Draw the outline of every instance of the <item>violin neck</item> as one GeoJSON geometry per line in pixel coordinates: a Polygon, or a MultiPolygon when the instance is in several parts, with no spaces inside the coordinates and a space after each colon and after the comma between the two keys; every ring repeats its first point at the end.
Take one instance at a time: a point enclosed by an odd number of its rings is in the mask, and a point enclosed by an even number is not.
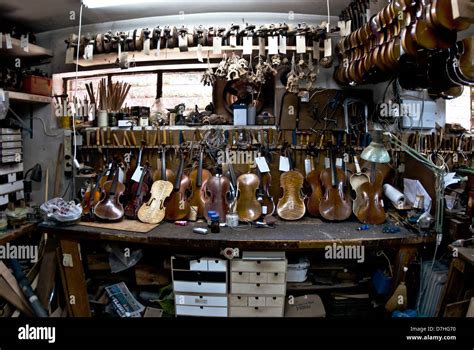
{"type": "Polygon", "coordinates": [[[164,148],[161,153],[161,178],[163,181],[167,181],[166,170],[166,152],[164,148]]]}
{"type": "Polygon", "coordinates": [[[201,149],[200,153],[198,167],[198,171],[196,181],[196,187],[200,188],[202,184],[202,178],[203,160],[203,152],[201,149]]]}
{"type": "Polygon", "coordinates": [[[143,182],[144,182],[144,179],[148,171],[148,167],[144,167],[141,174],[136,195],[138,198],[141,195],[143,182]]]}
{"type": "Polygon", "coordinates": [[[175,191],[179,191],[179,190],[181,186],[181,182],[183,174],[184,166],[184,159],[185,158],[181,157],[180,163],[176,177],[174,188],[175,191]]]}
{"type": "Polygon", "coordinates": [[[371,163],[370,179],[371,183],[375,183],[376,175],[376,171],[377,171],[376,167],[376,163],[374,162],[371,163]]]}
{"type": "Polygon", "coordinates": [[[335,154],[333,149],[331,146],[330,151],[330,162],[331,166],[332,182],[332,186],[335,187],[336,187],[338,183],[337,176],[337,172],[335,154]]]}

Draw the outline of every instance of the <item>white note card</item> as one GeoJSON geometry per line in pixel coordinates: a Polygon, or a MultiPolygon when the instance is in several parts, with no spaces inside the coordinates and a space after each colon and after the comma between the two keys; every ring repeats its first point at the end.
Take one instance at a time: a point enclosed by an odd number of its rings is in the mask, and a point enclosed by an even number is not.
{"type": "Polygon", "coordinates": [[[250,55],[252,54],[253,44],[253,38],[251,37],[244,37],[243,40],[243,55],[250,55]]]}
{"type": "Polygon", "coordinates": [[[135,182],[139,182],[141,178],[142,173],[144,168],[142,166],[138,166],[135,171],[131,179],[135,182]]]}
{"type": "Polygon", "coordinates": [[[277,55],[279,50],[278,40],[278,36],[273,36],[268,38],[268,50],[270,55],[277,55]]]}
{"type": "Polygon", "coordinates": [[[20,42],[20,46],[25,52],[29,52],[29,38],[28,34],[26,35],[21,35],[20,42]]]}
{"type": "Polygon", "coordinates": [[[84,56],[83,56],[85,60],[93,60],[93,45],[87,45],[85,48],[84,56]]]}
{"type": "Polygon", "coordinates": [[[284,36],[280,35],[279,46],[279,52],[282,54],[286,54],[287,52],[287,40],[286,36],[284,36]]]}
{"type": "Polygon", "coordinates": [[[235,35],[231,35],[229,41],[230,46],[232,47],[236,47],[237,45],[237,39],[235,35]]]}
{"type": "Polygon", "coordinates": [[[265,49],[266,51],[265,43],[265,39],[264,37],[260,37],[258,38],[259,44],[259,55],[261,56],[265,56],[265,49]]]}
{"type": "Polygon", "coordinates": [[[161,41],[161,37],[160,37],[157,42],[157,48],[155,54],[156,57],[159,57],[161,53],[160,49],[161,41]]]}
{"type": "Polygon", "coordinates": [[[280,156],[279,169],[280,171],[285,172],[290,171],[290,165],[289,158],[287,157],[280,156]]]}
{"type": "Polygon", "coordinates": [[[216,54],[221,54],[222,52],[222,38],[220,37],[214,37],[213,40],[213,53],[216,54]]]}
{"type": "Polygon", "coordinates": [[[343,163],[343,162],[342,158],[336,158],[336,166],[338,167],[342,167],[343,163]]]}
{"type": "Polygon", "coordinates": [[[306,160],[305,158],[305,172],[307,176],[313,169],[312,168],[312,164],[311,159],[307,158],[306,160]]]}
{"type": "Polygon", "coordinates": [[[198,61],[202,63],[203,61],[204,63],[203,56],[203,48],[201,44],[198,44],[197,49],[197,57],[198,61]]]}
{"type": "Polygon", "coordinates": [[[301,53],[306,53],[306,36],[304,35],[297,35],[296,38],[296,49],[298,54],[301,53]]]}
{"type": "Polygon", "coordinates": [[[341,37],[345,36],[345,21],[338,21],[338,28],[340,29],[340,33],[339,31],[341,37]]]}
{"type": "Polygon", "coordinates": [[[145,39],[144,44],[144,46],[143,51],[145,55],[150,55],[150,41],[152,40],[148,39],[145,39]]]}
{"type": "Polygon", "coordinates": [[[329,38],[324,40],[324,57],[331,57],[332,55],[332,46],[331,39],[329,38]]]}
{"type": "Polygon", "coordinates": [[[267,163],[265,158],[263,157],[257,157],[255,160],[258,168],[261,173],[271,172],[270,171],[270,170],[267,163]]]}
{"type": "Polygon", "coordinates": [[[8,33],[5,34],[6,44],[6,48],[8,49],[12,49],[13,46],[12,43],[11,35],[8,33]]]}

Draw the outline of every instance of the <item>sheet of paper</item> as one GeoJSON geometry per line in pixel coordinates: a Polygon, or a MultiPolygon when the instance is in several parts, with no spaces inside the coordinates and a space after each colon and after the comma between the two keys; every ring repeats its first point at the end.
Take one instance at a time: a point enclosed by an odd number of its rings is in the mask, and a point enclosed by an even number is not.
{"type": "Polygon", "coordinates": [[[243,55],[250,55],[252,54],[253,44],[253,38],[251,37],[244,37],[243,40],[243,55]]]}
{"type": "Polygon", "coordinates": [[[416,195],[420,195],[424,196],[424,211],[430,211],[432,199],[424,188],[420,181],[411,179],[404,178],[404,194],[407,201],[413,204],[416,200],[416,195]]]}
{"type": "Polygon", "coordinates": [[[150,55],[150,41],[151,41],[150,39],[146,39],[144,42],[144,46],[143,51],[145,55],[150,55]]]}
{"type": "Polygon", "coordinates": [[[267,163],[265,158],[263,157],[257,157],[255,160],[260,172],[263,173],[270,172],[270,170],[267,163]]]}
{"type": "Polygon", "coordinates": [[[262,56],[266,56],[265,53],[266,49],[265,44],[265,38],[260,37],[259,39],[258,37],[259,45],[259,55],[262,56]]]}
{"type": "Polygon", "coordinates": [[[237,45],[237,39],[235,35],[231,35],[229,39],[229,43],[231,47],[236,47],[237,45]]]}
{"type": "Polygon", "coordinates": [[[296,49],[298,54],[301,53],[306,53],[306,36],[304,35],[297,35],[296,38],[296,49]]]}
{"type": "Polygon", "coordinates": [[[278,41],[278,36],[273,36],[268,38],[268,54],[271,55],[277,55],[278,53],[279,48],[278,41]]]}
{"type": "Polygon", "coordinates": [[[141,178],[142,173],[144,168],[142,166],[138,166],[140,167],[137,167],[131,179],[133,180],[131,181],[139,182],[141,178]]]}
{"type": "Polygon", "coordinates": [[[29,52],[29,36],[28,34],[26,35],[22,35],[20,41],[20,46],[25,52],[29,52]]]}
{"type": "Polygon", "coordinates": [[[331,39],[329,38],[324,40],[324,57],[331,57],[332,55],[332,46],[331,39]]]}
{"type": "Polygon", "coordinates": [[[286,54],[287,52],[287,37],[285,36],[280,35],[279,44],[279,52],[282,54],[286,54]]]}
{"type": "Polygon", "coordinates": [[[66,50],[65,64],[73,64],[74,62],[74,47],[71,47],[66,50]]]}

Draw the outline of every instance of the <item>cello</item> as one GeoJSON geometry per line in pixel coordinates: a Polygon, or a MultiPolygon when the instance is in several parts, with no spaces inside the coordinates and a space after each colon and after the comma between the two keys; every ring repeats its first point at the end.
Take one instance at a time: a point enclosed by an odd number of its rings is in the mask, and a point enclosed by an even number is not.
{"type": "Polygon", "coordinates": [[[346,183],[346,177],[344,171],[336,167],[333,146],[329,146],[331,168],[322,170],[320,176],[322,185],[324,189],[324,194],[320,202],[319,207],[320,215],[325,219],[331,221],[340,221],[348,219],[352,213],[351,198],[346,195],[345,187],[346,183]]]}
{"type": "Polygon", "coordinates": [[[386,218],[382,196],[383,176],[382,172],[376,168],[376,163],[371,163],[370,180],[361,184],[356,190],[356,200],[353,206],[353,210],[356,217],[362,222],[368,224],[376,225],[384,223],[386,218]]]}
{"type": "Polygon", "coordinates": [[[198,168],[191,171],[189,177],[191,181],[192,187],[192,193],[189,199],[190,205],[193,207],[197,207],[197,218],[204,218],[204,203],[201,197],[201,189],[203,185],[212,175],[207,169],[203,169],[203,160],[204,156],[201,148],[199,155],[198,164],[198,168]]]}
{"type": "Polygon", "coordinates": [[[179,167],[176,176],[174,184],[173,190],[169,197],[165,203],[166,208],[165,219],[169,221],[173,221],[185,219],[188,217],[190,210],[190,204],[188,199],[191,193],[191,184],[190,180],[188,176],[184,174],[184,164],[185,160],[182,154],[181,156],[179,167]]]}
{"type": "Polygon", "coordinates": [[[105,183],[102,189],[103,195],[103,199],[99,201],[95,207],[94,212],[95,216],[102,220],[113,221],[118,221],[122,219],[124,215],[124,210],[123,206],[120,202],[120,198],[123,194],[125,190],[125,186],[118,180],[119,176],[119,172],[120,168],[118,166],[115,171],[113,180],[105,182],[105,183]]]}

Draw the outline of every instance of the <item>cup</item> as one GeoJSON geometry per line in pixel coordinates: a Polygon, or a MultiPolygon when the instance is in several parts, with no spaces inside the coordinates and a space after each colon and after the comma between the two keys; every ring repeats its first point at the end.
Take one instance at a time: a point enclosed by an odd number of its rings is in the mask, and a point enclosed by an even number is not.
{"type": "Polygon", "coordinates": [[[100,127],[108,127],[108,114],[106,110],[99,110],[97,114],[97,126],[100,127]]]}

